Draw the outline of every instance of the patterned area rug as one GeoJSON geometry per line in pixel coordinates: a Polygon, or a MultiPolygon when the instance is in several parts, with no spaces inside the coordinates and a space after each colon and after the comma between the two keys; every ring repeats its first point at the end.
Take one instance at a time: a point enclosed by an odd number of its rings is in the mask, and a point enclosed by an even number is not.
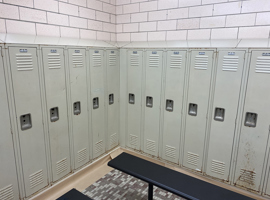
{"type": "MultiPolygon", "coordinates": [[[[148,184],[145,182],[135,178],[122,172],[117,170],[113,170],[83,191],[84,194],[95,200],[120,200],[118,199],[125,200],[148,200],[148,184]]],[[[164,190],[161,189],[154,186],[154,195],[153,199],[158,200],[184,200],[184,199],[164,190]]]]}

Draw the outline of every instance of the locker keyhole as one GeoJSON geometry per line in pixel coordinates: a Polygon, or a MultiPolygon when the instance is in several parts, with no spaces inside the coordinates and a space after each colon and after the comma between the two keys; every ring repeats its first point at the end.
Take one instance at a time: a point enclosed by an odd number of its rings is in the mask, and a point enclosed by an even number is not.
{"type": "Polygon", "coordinates": [[[51,122],[55,122],[59,120],[59,116],[58,107],[53,107],[55,108],[51,108],[50,111],[50,118],[51,122]]]}
{"type": "Polygon", "coordinates": [[[81,113],[81,109],[80,102],[75,102],[74,105],[74,115],[79,115],[81,113]]]}
{"type": "Polygon", "coordinates": [[[21,116],[20,117],[21,129],[22,131],[32,128],[31,115],[32,114],[26,114],[21,116]]]}
{"type": "Polygon", "coordinates": [[[99,107],[99,98],[97,97],[95,98],[93,98],[93,109],[98,109],[99,107]]]}
{"type": "Polygon", "coordinates": [[[189,104],[189,109],[188,114],[192,116],[197,116],[197,112],[198,106],[199,105],[192,103],[189,104]]]}
{"type": "Polygon", "coordinates": [[[110,94],[109,97],[109,105],[113,104],[114,102],[114,94],[110,94]]]}
{"type": "Polygon", "coordinates": [[[225,109],[223,108],[217,108],[216,107],[215,112],[214,120],[223,122],[225,117],[225,109]]]}
{"type": "Polygon", "coordinates": [[[129,104],[135,104],[135,95],[130,93],[129,96],[129,104]]]}
{"type": "Polygon", "coordinates": [[[148,107],[152,108],[153,106],[153,97],[147,96],[146,99],[146,107],[148,107]]]}
{"type": "Polygon", "coordinates": [[[248,113],[246,113],[245,123],[244,125],[248,127],[256,127],[257,120],[257,116],[259,116],[255,113],[246,112],[248,113]]]}
{"type": "Polygon", "coordinates": [[[166,110],[170,112],[173,112],[173,107],[174,101],[172,100],[167,99],[166,102],[166,110]]]}

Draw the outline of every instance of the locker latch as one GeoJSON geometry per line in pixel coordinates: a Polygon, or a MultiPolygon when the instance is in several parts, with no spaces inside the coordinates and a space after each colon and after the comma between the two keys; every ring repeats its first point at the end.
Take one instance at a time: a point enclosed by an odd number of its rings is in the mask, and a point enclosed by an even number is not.
{"type": "Polygon", "coordinates": [[[99,108],[99,98],[97,97],[95,98],[93,98],[93,109],[95,109],[99,108]]]}
{"type": "Polygon", "coordinates": [[[146,107],[148,107],[152,108],[153,106],[153,97],[147,96],[146,99],[146,107]]]}
{"type": "Polygon", "coordinates": [[[55,108],[51,108],[50,111],[50,118],[51,122],[55,122],[59,120],[59,114],[58,107],[53,107],[55,108]]]}
{"type": "Polygon", "coordinates": [[[217,108],[216,107],[215,112],[214,120],[223,122],[225,117],[225,109],[221,108],[217,108]]]}
{"type": "Polygon", "coordinates": [[[166,102],[166,110],[170,112],[174,111],[173,110],[173,104],[174,104],[173,100],[171,100],[167,99],[166,102]]]}
{"type": "Polygon", "coordinates": [[[257,115],[256,113],[252,113],[248,112],[246,113],[245,124],[243,125],[250,127],[256,127],[257,119],[257,115]]]}
{"type": "Polygon", "coordinates": [[[188,114],[192,116],[197,116],[197,111],[198,105],[196,104],[190,103],[189,105],[189,109],[188,114]]]}
{"type": "Polygon", "coordinates": [[[109,97],[109,105],[113,104],[114,102],[114,94],[110,94],[109,97]]]}
{"type": "Polygon", "coordinates": [[[75,115],[79,115],[81,113],[81,109],[80,102],[76,102],[73,104],[74,114],[75,115]]]}
{"type": "Polygon", "coordinates": [[[135,95],[130,93],[129,96],[129,104],[135,104],[135,95]]]}
{"type": "Polygon", "coordinates": [[[21,116],[20,117],[21,129],[22,131],[32,128],[31,115],[32,114],[26,114],[21,116]]]}

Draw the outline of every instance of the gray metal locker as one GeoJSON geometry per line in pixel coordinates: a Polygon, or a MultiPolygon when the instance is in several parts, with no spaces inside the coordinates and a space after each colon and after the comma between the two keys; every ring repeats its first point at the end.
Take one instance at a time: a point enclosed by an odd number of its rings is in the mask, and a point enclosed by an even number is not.
{"type": "Polygon", "coordinates": [[[207,166],[206,170],[206,174],[226,181],[230,181],[229,179],[233,145],[235,132],[239,100],[244,64],[245,51],[224,50],[218,52],[219,54],[218,58],[216,79],[214,95],[214,99],[212,108],[212,112],[210,134],[209,138],[207,166]]]}
{"type": "Polygon", "coordinates": [[[127,56],[128,54],[127,63],[128,72],[127,77],[127,94],[128,98],[127,107],[127,146],[134,149],[139,150],[141,150],[141,130],[142,100],[142,84],[143,62],[143,51],[139,50],[129,50],[127,56]]]}
{"type": "Polygon", "coordinates": [[[104,64],[105,66],[104,57],[104,50],[96,49],[90,49],[90,69],[91,91],[91,98],[90,105],[92,109],[92,123],[93,145],[93,157],[95,158],[104,153],[105,153],[105,144],[106,146],[105,137],[105,115],[104,88],[104,81],[105,83],[104,76],[104,64]]]}
{"type": "Polygon", "coordinates": [[[244,109],[242,119],[241,130],[239,142],[237,160],[234,181],[235,184],[255,191],[262,191],[262,182],[264,178],[265,162],[265,155],[269,148],[268,144],[270,121],[269,113],[270,107],[269,101],[270,97],[269,89],[270,81],[270,51],[252,51],[246,95],[244,109]]]}
{"type": "Polygon", "coordinates": [[[175,50],[175,51],[167,51],[166,70],[164,98],[163,103],[164,101],[163,131],[162,136],[163,134],[162,147],[162,158],[175,163],[179,163],[180,137],[181,129],[182,113],[182,109],[184,90],[185,75],[186,61],[186,51],[175,50]]]}
{"type": "Polygon", "coordinates": [[[70,155],[69,137],[68,122],[66,81],[65,71],[64,52],[64,48],[47,47],[49,48],[42,48],[44,76],[47,108],[49,139],[50,137],[51,163],[52,167],[53,181],[56,181],[71,172],[70,155]]]}
{"type": "Polygon", "coordinates": [[[160,113],[161,101],[162,79],[163,57],[163,51],[155,51],[157,50],[151,51],[146,51],[145,86],[145,91],[144,104],[145,108],[144,119],[144,130],[143,134],[144,138],[144,152],[158,157],[159,138],[160,130],[160,113]]]}
{"type": "Polygon", "coordinates": [[[88,103],[87,78],[86,52],[86,49],[80,48],[68,48],[69,62],[69,69],[71,97],[71,104],[70,106],[72,110],[71,115],[72,122],[71,125],[72,129],[73,141],[75,169],[79,168],[90,160],[89,134],[88,103]]]}
{"type": "Polygon", "coordinates": [[[19,136],[24,182],[26,196],[29,196],[48,185],[48,179],[46,159],[45,144],[42,113],[40,81],[39,78],[39,68],[37,60],[37,49],[33,47],[9,47],[9,60],[11,69],[16,111],[17,128],[19,136]]]}
{"type": "MultiPolygon", "coordinates": [[[[5,78],[2,56],[0,56],[0,93],[1,101],[0,108],[1,112],[0,119],[0,157],[1,164],[0,165],[0,171],[1,175],[0,182],[0,199],[19,199],[19,193],[17,175],[16,170],[16,166],[13,147],[13,141],[11,129],[10,122],[9,108],[7,98],[5,78]]],[[[2,49],[0,46],[0,53],[2,49]]]]}
{"type": "Polygon", "coordinates": [[[190,71],[188,89],[187,107],[184,109],[187,109],[186,118],[184,144],[183,166],[192,169],[199,171],[202,171],[202,167],[204,148],[206,129],[208,108],[209,96],[210,92],[213,57],[214,52],[209,50],[192,50],[191,54],[190,67],[190,71]]]}
{"type": "Polygon", "coordinates": [[[119,88],[120,90],[120,80],[119,51],[115,49],[111,50],[106,50],[106,55],[107,63],[106,67],[107,87],[107,102],[106,100],[108,114],[107,115],[107,131],[108,133],[107,138],[108,144],[107,149],[111,149],[115,147],[119,144],[119,132],[120,114],[119,97],[120,93],[119,88]]]}

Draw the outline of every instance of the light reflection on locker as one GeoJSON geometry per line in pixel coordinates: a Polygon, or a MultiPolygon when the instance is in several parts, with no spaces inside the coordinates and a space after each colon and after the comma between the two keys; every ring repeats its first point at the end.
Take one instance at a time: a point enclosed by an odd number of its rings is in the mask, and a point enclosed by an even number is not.
{"type": "Polygon", "coordinates": [[[162,81],[163,59],[163,51],[157,51],[155,50],[151,51],[146,51],[145,83],[145,87],[144,110],[145,110],[144,115],[144,130],[143,134],[144,138],[144,152],[148,153],[155,156],[158,156],[159,139],[160,129],[160,115],[161,99],[162,81]]]}
{"type": "Polygon", "coordinates": [[[87,78],[86,53],[86,49],[73,48],[68,49],[69,63],[70,87],[71,103],[72,113],[71,117],[72,121],[72,128],[74,155],[75,169],[76,169],[85,164],[90,160],[90,156],[89,152],[90,148],[89,141],[89,130],[88,123],[89,125],[88,113],[87,78]]]}
{"type": "Polygon", "coordinates": [[[179,162],[180,135],[181,129],[182,113],[182,109],[184,90],[185,73],[186,63],[186,51],[180,51],[176,50],[174,51],[168,51],[166,55],[167,56],[166,67],[165,87],[164,96],[164,103],[166,103],[164,113],[163,123],[163,127],[162,154],[162,158],[175,163],[179,162]],[[167,104],[166,101],[170,102],[172,107],[171,109],[167,108],[167,104]]]}
{"type": "Polygon", "coordinates": [[[235,133],[237,115],[241,85],[243,72],[244,63],[245,51],[219,51],[217,66],[217,70],[213,104],[212,109],[211,126],[210,130],[208,155],[206,173],[211,176],[224,180],[229,181],[229,177],[233,144],[235,133]]]}
{"type": "Polygon", "coordinates": [[[70,150],[69,137],[68,122],[67,101],[65,67],[64,56],[64,52],[63,48],[47,47],[49,48],[42,48],[43,62],[44,77],[46,96],[46,106],[48,113],[48,129],[50,141],[51,161],[53,177],[53,181],[56,181],[71,172],[70,150]],[[58,119],[54,121],[52,117],[56,114],[58,119]]]}
{"type": "Polygon", "coordinates": [[[36,48],[28,48],[24,47],[9,47],[9,57],[12,76],[12,80],[14,93],[16,112],[17,123],[20,145],[25,191],[27,197],[48,185],[48,179],[46,158],[44,134],[42,112],[39,71],[40,69],[38,65],[36,48]],[[21,129],[20,120],[20,116],[31,113],[31,118],[32,128],[22,131],[21,129]]]}
{"type": "Polygon", "coordinates": [[[104,64],[105,66],[104,57],[104,50],[96,49],[91,49],[89,50],[90,56],[90,75],[91,87],[90,91],[91,91],[92,123],[93,145],[93,153],[94,159],[105,152],[105,107],[104,100],[105,102],[104,96],[105,90],[104,92],[105,78],[104,64]]]}
{"type": "Polygon", "coordinates": [[[202,170],[203,160],[204,146],[206,130],[208,107],[209,98],[211,82],[211,77],[213,60],[213,56],[214,52],[209,50],[191,50],[189,83],[188,84],[188,95],[186,109],[197,109],[188,111],[186,117],[185,131],[184,144],[183,166],[195,170],[200,171],[202,170]]]}

